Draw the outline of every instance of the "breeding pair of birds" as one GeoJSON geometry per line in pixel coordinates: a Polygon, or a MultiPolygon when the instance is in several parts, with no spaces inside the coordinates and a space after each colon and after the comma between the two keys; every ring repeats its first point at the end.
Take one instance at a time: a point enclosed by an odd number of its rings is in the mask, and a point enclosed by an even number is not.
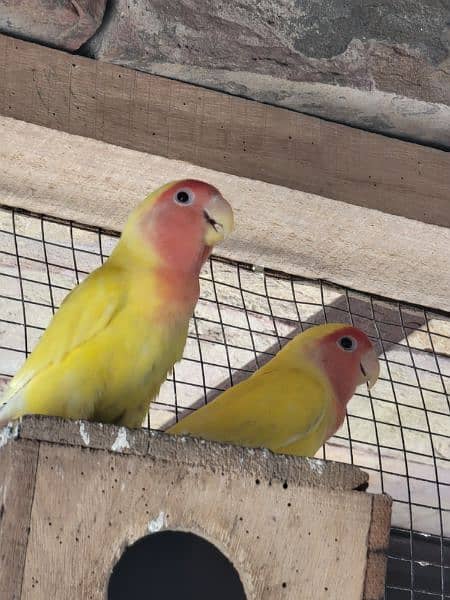
{"type": "MultiPolygon", "coordinates": [[[[214,246],[225,238],[233,228],[232,208],[215,187],[197,180],[183,180],[169,183],[149,195],[130,215],[117,246],[103,266],[92,273],[67,296],[34,350],[7,387],[0,410],[0,425],[26,414],[35,413],[140,427],[168,372],[182,356],[189,325],[199,294],[199,272],[214,246]]],[[[348,403],[357,386],[366,382],[373,386],[379,374],[379,363],[368,337],[356,328],[339,323],[313,327],[295,337],[269,362],[246,380],[226,391],[217,398],[167,430],[172,434],[189,434],[208,439],[254,447],[266,447],[275,452],[312,456],[342,424],[348,403]]]]}

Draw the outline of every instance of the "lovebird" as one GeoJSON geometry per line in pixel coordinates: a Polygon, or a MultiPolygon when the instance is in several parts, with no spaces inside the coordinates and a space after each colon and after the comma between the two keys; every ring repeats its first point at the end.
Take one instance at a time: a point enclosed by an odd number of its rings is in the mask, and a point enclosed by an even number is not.
{"type": "Polygon", "coordinates": [[[304,456],[314,456],[323,443],[337,431],[342,424],[346,413],[346,407],[357,386],[366,382],[372,387],[379,376],[379,362],[373,347],[367,336],[357,328],[342,324],[326,324],[313,327],[299,334],[284,346],[275,357],[245,380],[228,389],[208,404],[200,408],[165,431],[170,434],[190,435],[210,440],[250,447],[265,447],[276,453],[304,456]]]}
{"type": "Polygon", "coordinates": [[[233,229],[233,213],[230,205],[215,187],[204,182],[190,179],[168,183],[151,194],[130,214],[117,245],[108,260],[68,294],[32,353],[7,387],[0,410],[0,424],[27,414],[41,414],[119,424],[128,427],[140,427],[147,413],[150,402],[156,395],[169,370],[181,358],[187,337],[189,322],[199,296],[199,277],[200,269],[215,245],[223,240],[233,229]]]}

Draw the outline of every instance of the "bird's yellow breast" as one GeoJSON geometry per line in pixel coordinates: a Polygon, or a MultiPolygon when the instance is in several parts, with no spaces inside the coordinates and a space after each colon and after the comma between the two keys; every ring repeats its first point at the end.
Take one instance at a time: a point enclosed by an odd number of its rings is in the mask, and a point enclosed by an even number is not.
{"type": "Polygon", "coordinates": [[[73,291],[63,304],[32,354],[14,381],[11,391],[11,419],[26,413],[48,414],[77,419],[82,418],[117,423],[132,427],[140,426],[147,412],[150,400],[156,395],[170,368],[182,356],[192,307],[188,305],[182,310],[178,302],[171,302],[167,295],[158,293],[161,286],[153,272],[123,273],[105,266],[73,291]]]}

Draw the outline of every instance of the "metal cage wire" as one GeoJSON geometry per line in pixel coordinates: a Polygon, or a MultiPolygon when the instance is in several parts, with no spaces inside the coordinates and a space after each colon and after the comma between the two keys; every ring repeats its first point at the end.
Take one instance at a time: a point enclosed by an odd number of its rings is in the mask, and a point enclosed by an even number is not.
{"type": "MultiPolygon", "coordinates": [[[[370,491],[389,493],[393,499],[393,521],[385,600],[442,600],[450,598],[450,315],[424,308],[373,296],[327,283],[254,268],[248,265],[212,258],[201,273],[201,295],[190,328],[183,360],[175,366],[150,410],[145,426],[161,430],[187,412],[214,398],[222,390],[246,377],[276,353],[281,346],[298,332],[314,324],[337,321],[352,323],[367,333],[376,346],[381,361],[381,377],[372,391],[360,388],[350,403],[345,424],[323,447],[317,456],[353,463],[370,472],[370,491]]],[[[13,375],[31,350],[66,294],[109,255],[119,234],[0,205],[0,388],[13,375]]]]}

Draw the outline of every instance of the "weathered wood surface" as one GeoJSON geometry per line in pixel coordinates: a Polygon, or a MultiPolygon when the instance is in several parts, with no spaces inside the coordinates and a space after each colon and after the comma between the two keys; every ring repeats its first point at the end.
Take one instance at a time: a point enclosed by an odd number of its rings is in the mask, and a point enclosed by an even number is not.
{"type": "Polygon", "coordinates": [[[104,599],[110,573],[126,546],[149,533],[166,529],[190,531],[212,542],[229,558],[237,569],[249,600],[297,600],[301,589],[302,598],[318,600],[341,597],[351,600],[381,600],[378,590],[384,587],[385,563],[390,517],[390,498],[349,490],[350,481],[361,474],[358,468],[304,459],[288,459],[258,450],[249,450],[109,426],[50,418],[26,417],[19,423],[14,433],[15,439],[6,439],[0,457],[12,455],[15,462],[23,456],[22,447],[40,447],[37,471],[12,482],[20,489],[26,484],[34,491],[31,513],[16,515],[21,527],[30,527],[22,588],[12,598],[27,600],[54,597],[104,599]],[[336,485],[333,469],[339,474],[340,485],[336,485]],[[264,462],[273,466],[264,472],[264,462]]]}
{"type": "Polygon", "coordinates": [[[441,268],[447,259],[450,242],[450,229],[431,225],[270,184],[221,173],[182,162],[140,152],[6,118],[0,116],[0,158],[2,162],[0,177],[0,202],[71,220],[121,231],[130,210],[150,191],[170,180],[191,177],[203,179],[215,184],[232,204],[235,212],[235,231],[226,243],[218,246],[217,253],[228,258],[305,277],[325,279],[355,289],[431,307],[450,311],[450,269],[441,268]]]}
{"type": "Polygon", "coordinates": [[[29,551],[24,580],[24,598],[32,598],[32,591],[45,599],[57,590],[60,598],[88,598],[103,600],[110,571],[126,546],[152,531],[161,522],[162,528],[190,531],[212,542],[228,557],[237,569],[249,600],[298,600],[300,590],[304,599],[327,600],[341,592],[346,600],[360,600],[364,584],[368,531],[370,527],[372,497],[361,493],[329,491],[322,488],[288,487],[285,491],[281,484],[269,486],[266,481],[259,485],[243,471],[239,474],[228,472],[212,474],[207,470],[178,463],[161,461],[150,463],[141,457],[113,455],[76,448],[57,448],[42,443],[42,456],[36,484],[36,497],[32,515],[29,551]],[[48,494],[48,489],[56,490],[54,494],[48,494]],[[67,518],[69,506],[72,518],[67,518]],[[70,577],[63,576],[70,569],[70,577]]]}
{"type": "Polygon", "coordinates": [[[29,524],[33,498],[39,446],[38,441],[28,440],[14,441],[9,438],[10,432],[5,428],[0,433],[0,599],[5,600],[19,600],[21,596],[21,590],[26,557],[29,532],[29,524]]]}
{"type": "Polygon", "coordinates": [[[113,65],[73,55],[0,35],[0,114],[76,134],[238,175],[252,178],[439,225],[450,226],[450,156],[445,152],[388,138],[293,112],[113,65]]]}
{"type": "Polygon", "coordinates": [[[389,522],[391,514],[391,501],[385,496],[378,495],[372,497],[372,512],[371,523],[368,536],[368,550],[363,600],[383,600],[385,589],[383,578],[379,575],[386,571],[387,561],[386,556],[386,552],[389,546],[389,530],[386,529],[385,523],[389,522]]]}
{"type": "Polygon", "coordinates": [[[163,433],[141,429],[126,429],[122,427],[82,421],[74,421],[42,416],[26,416],[19,422],[17,435],[22,439],[40,441],[54,444],[80,446],[148,457],[152,460],[161,460],[170,463],[178,462],[190,466],[218,473],[223,471],[238,474],[244,472],[251,478],[282,483],[288,481],[298,485],[324,486],[329,489],[344,490],[352,490],[365,485],[368,480],[367,473],[354,466],[343,463],[279,455],[264,449],[249,449],[204,441],[188,437],[174,437],[163,433]]]}

